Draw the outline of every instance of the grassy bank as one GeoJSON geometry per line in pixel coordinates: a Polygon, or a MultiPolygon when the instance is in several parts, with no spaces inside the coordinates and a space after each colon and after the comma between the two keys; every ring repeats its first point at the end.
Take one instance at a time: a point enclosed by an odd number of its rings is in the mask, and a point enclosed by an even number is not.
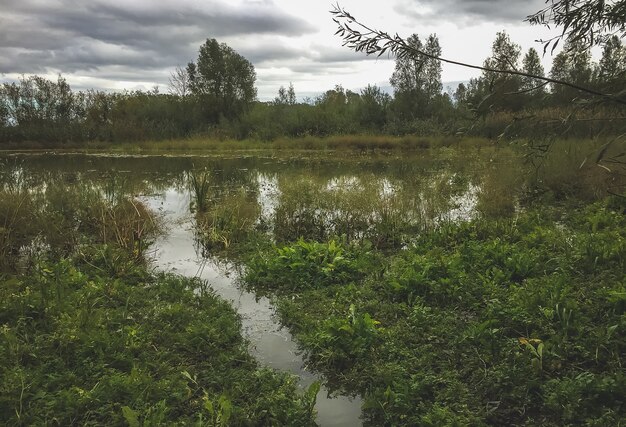
{"type": "Polygon", "coordinates": [[[245,139],[241,140],[224,138],[198,137],[164,140],[149,140],[133,142],[121,142],[95,141],[83,143],[75,143],[57,144],[50,146],[35,142],[5,143],[0,145],[0,149],[8,150],[51,149],[78,149],[132,152],[141,151],[213,151],[248,150],[270,149],[275,150],[346,150],[350,151],[395,150],[415,150],[458,145],[475,146],[490,145],[494,142],[483,138],[458,137],[448,136],[435,137],[368,135],[340,135],[324,137],[309,136],[294,138],[288,138],[282,137],[271,140],[245,139]]]}
{"type": "Polygon", "coordinates": [[[275,247],[255,257],[248,263],[246,285],[277,298],[281,320],[288,325],[304,349],[311,365],[325,373],[334,387],[365,395],[365,413],[372,425],[591,425],[595,426],[618,425],[626,416],[626,378],[622,365],[626,347],[626,299],[624,278],[626,274],[626,224],[621,205],[600,204],[573,204],[564,209],[541,208],[529,210],[513,219],[483,220],[447,225],[421,234],[405,251],[381,253],[364,244],[300,241],[275,247]]]}

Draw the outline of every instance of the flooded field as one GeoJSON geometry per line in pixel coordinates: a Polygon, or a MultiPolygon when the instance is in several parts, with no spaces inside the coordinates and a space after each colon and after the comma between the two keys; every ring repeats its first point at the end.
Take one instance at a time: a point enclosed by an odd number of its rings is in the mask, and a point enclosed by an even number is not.
{"type": "Polygon", "coordinates": [[[499,425],[524,423],[526,410],[547,421],[575,415],[609,425],[620,417],[620,399],[606,398],[573,411],[558,403],[562,392],[587,393],[578,368],[596,355],[583,380],[611,396],[620,396],[622,340],[619,319],[623,315],[624,219],[618,199],[597,202],[557,199],[563,192],[529,193],[531,176],[513,151],[487,146],[479,150],[428,150],[406,154],[265,153],[193,155],[121,155],[66,153],[13,153],[0,156],[0,276],[2,296],[0,348],[5,356],[0,409],[36,424],[60,412],[68,422],[79,412],[83,423],[117,417],[117,422],[158,422],[173,416],[206,425],[227,425],[230,418],[240,423],[311,425],[499,425]],[[50,386],[50,366],[62,373],[68,386],[35,392],[50,386]],[[86,386],[74,378],[84,370],[86,386]]]}
{"type": "MultiPolygon", "coordinates": [[[[437,222],[472,217],[477,201],[477,178],[446,169],[451,159],[424,157],[400,158],[391,156],[338,158],[320,155],[278,157],[268,156],[118,156],[69,154],[16,154],[3,157],[4,179],[8,182],[27,182],[28,188],[45,188],[53,183],[68,186],[97,188],[105,198],[132,196],[144,202],[165,221],[165,230],[149,248],[154,268],[204,280],[223,298],[231,302],[242,318],[245,335],[250,342],[250,351],[262,364],[298,375],[302,388],[320,378],[306,367],[289,332],[278,323],[271,303],[267,298],[242,289],[237,283],[239,268],[236,259],[229,260],[228,248],[249,238],[251,233],[269,233],[274,241],[341,236],[349,240],[368,238],[381,245],[402,244],[409,234],[437,222]],[[207,182],[206,207],[198,206],[198,195],[190,181],[199,176],[207,182]]],[[[330,393],[322,386],[317,398],[318,419],[321,425],[358,425],[361,401],[357,395],[348,397],[330,393]]]]}

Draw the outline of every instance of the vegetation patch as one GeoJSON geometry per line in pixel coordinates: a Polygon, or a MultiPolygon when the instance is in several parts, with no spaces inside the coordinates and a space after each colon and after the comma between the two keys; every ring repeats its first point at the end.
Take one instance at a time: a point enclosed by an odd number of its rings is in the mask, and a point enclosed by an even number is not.
{"type": "Polygon", "coordinates": [[[299,392],[296,377],[260,367],[248,351],[248,343],[242,338],[240,320],[232,307],[215,295],[206,282],[173,275],[149,273],[145,261],[145,251],[160,229],[160,221],[143,203],[127,195],[119,186],[107,182],[102,186],[79,185],[65,186],[56,178],[41,186],[13,179],[21,173],[19,169],[7,172],[0,185],[0,425],[195,425],[199,426],[236,425],[314,425],[314,403],[319,386],[316,382],[306,393],[299,392]]]}
{"type": "Polygon", "coordinates": [[[258,367],[256,361],[247,353],[247,343],[242,339],[239,319],[229,304],[215,296],[206,283],[171,275],[150,275],[124,253],[106,246],[88,248],[82,255],[55,262],[40,261],[29,275],[0,277],[0,422],[13,425],[69,424],[162,425],[313,425],[315,394],[299,395],[294,377],[258,367]]]}
{"type": "Polygon", "coordinates": [[[282,321],[292,329],[312,365],[326,374],[332,387],[365,395],[365,412],[371,425],[617,425],[626,415],[626,379],[622,367],[626,331],[624,289],[626,266],[626,223],[619,200],[588,205],[571,203],[566,210],[528,210],[515,218],[445,224],[422,234],[405,250],[382,254],[373,249],[337,243],[297,242],[271,250],[250,261],[246,283],[275,294],[282,321]]]}

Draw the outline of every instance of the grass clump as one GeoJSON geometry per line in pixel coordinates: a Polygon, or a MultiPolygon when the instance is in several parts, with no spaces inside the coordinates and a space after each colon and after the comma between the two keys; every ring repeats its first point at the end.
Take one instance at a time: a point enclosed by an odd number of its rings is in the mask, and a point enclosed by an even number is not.
{"type": "Polygon", "coordinates": [[[260,221],[261,209],[254,193],[247,191],[245,187],[220,189],[211,187],[210,171],[189,174],[190,189],[192,199],[191,208],[195,213],[198,238],[206,253],[229,249],[232,244],[245,244],[251,237],[257,229],[261,227],[260,221]]]}
{"type": "Polygon", "coordinates": [[[266,255],[253,258],[247,267],[244,282],[253,283],[257,289],[263,288],[267,290],[284,294],[335,285],[342,285],[361,280],[365,274],[360,272],[376,268],[376,260],[371,251],[367,246],[348,245],[332,240],[327,243],[310,242],[299,240],[295,243],[282,247],[274,247],[272,251],[266,255]]]}

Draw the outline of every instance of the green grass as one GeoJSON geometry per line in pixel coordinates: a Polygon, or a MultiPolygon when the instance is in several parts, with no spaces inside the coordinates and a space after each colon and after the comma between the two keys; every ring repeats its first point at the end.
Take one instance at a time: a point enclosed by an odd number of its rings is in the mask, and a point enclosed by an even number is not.
{"type": "Polygon", "coordinates": [[[383,254],[367,246],[299,241],[274,248],[248,261],[246,285],[276,297],[281,321],[291,328],[313,367],[326,374],[331,386],[365,395],[365,413],[371,425],[619,425],[626,415],[626,378],[622,366],[626,345],[625,297],[626,257],[626,221],[618,198],[616,204],[571,202],[567,209],[543,207],[520,214],[516,218],[491,220],[479,219],[469,223],[448,224],[421,234],[407,250],[383,254]]]}
{"type": "Polygon", "coordinates": [[[315,396],[298,394],[294,377],[259,367],[247,351],[247,344],[240,334],[240,321],[230,304],[216,297],[204,282],[171,275],[151,275],[124,252],[105,246],[93,246],[82,250],[80,255],[54,262],[41,261],[26,275],[0,275],[0,423],[10,425],[74,424],[111,425],[133,424],[134,419],[141,425],[312,425],[315,396]]]}
{"type": "MultiPolygon", "coordinates": [[[[148,140],[133,142],[102,142],[94,141],[85,143],[67,144],[57,148],[64,149],[82,149],[130,152],[155,151],[173,152],[180,151],[210,151],[273,150],[330,150],[363,151],[377,151],[400,150],[411,151],[442,147],[458,146],[477,147],[493,145],[493,141],[484,138],[443,136],[437,137],[375,135],[366,134],[360,135],[340,135],[324,137],[307,136],[294,138],[280,137],[273,140],[248,139],[240,140],[236,139],[195,136],[187,138],[164,140],[148,140]]],[[[25,143],[10,145],[4,145],[3,149],[16,150],[41,149],[41,145],[25,143]]]]}

